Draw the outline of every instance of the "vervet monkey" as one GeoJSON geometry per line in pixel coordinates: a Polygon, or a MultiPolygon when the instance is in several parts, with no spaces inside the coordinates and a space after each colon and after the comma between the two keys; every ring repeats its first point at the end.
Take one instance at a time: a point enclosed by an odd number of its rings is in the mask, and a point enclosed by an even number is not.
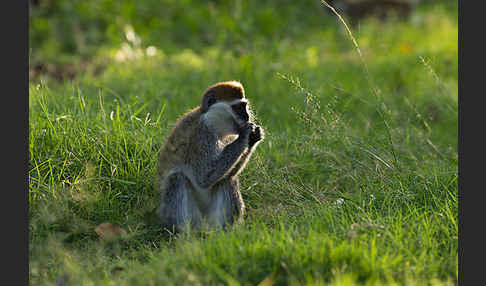
{"type": "Polygon", "coordinates": [[[251,114],[242,84],[236,81],[219,82],[211,86],[204,92],[200,106],[196,107],[185,114],[177,121],[159,155],[157,177],[157,186],[161,199],[158,211],[162,223],[171,230],[175,232],[182,231],[188,225],[194,229],[200,229],[226,226],[241,221],[245,210],[245,206],[241,196],[238,175],[245,166],[259,142],[264,138],[263,128],[252,123],[251,114]]]}

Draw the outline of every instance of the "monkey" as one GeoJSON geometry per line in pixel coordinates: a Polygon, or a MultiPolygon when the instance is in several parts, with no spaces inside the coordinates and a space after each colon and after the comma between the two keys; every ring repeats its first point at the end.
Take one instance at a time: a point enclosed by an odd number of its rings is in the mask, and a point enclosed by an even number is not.
{"type": "Polygon", "coordinates": [[[169,134],[165,144],[159,153],[156,182],[160,200],[158,211],[159,218],[163,226],[175,233],[184,231],[188,226],[192,229],[200,229],[223,228],[243,221],[245,207],[240,190],[240,182],[238,176],[245,167],[257,146],[264,138],[264,129],[254,123],[248,101],[242,84],[237,81],[224,81],[209,86],[203,94],[200,105],[187,112],[179,118],[169,134]]]}

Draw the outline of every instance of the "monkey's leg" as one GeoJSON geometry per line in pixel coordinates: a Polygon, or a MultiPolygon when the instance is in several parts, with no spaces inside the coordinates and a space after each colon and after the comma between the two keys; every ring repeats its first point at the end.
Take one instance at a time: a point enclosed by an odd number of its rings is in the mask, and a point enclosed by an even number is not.
{"type": "Polygon", "coordinates": [[[191,204],[190,192],[192,191],[192,187],[186,178],[182,173],[173,173],[168,176],[164,182],[163,186],[164,190],[159,211],[160,217],[164,225],[172,231],[177,232],[182,231],[188,223],[193,224],[197,221],[197,216],[194,215],[198,208],[191,204]]]}
{"type": "Polygon", "coordinates": [[[245,213],[245,206],[240,190],[240,185],[239,178],[237,177],[232,177],[234,178],[229,178],[228,181],[231,187],[229,190],[230,191],[228,195],[229,195],[231,208],[231,223],[240,223],[243,221],[243,217],[245,213]]]}
{"type": "Polygon", "coordinates": [[[222,180],[215,185],[212,190],[213,198],[209,206],[206,218],[207,222],[213,226],[217,226],[224,227],[228,225],[231,225],[235,222],[241,222],[244,213],[245,207],[240,191],[240,184],[238,178],[234,177],[222,180]]]}

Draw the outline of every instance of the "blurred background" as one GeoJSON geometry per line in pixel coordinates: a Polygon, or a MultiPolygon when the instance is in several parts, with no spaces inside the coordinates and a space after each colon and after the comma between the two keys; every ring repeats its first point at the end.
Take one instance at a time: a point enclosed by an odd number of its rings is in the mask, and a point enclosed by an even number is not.
{"type": "MultiPolygon", "coordinates": [[[[29,8],[30,22],[29,26],[30,80],[38,80],[40,76],[52,77],[57,80],[72,79],[80,72],[99,72],[105,68],[110,61],[123,61],[148,56],[177,54],[184,50],[183,56],[196,57],[208,49],[217,47],[219,52],[230,53],[240,58],[270,47],[272,51],[278,53],[280,47],[298,42],[304,42],[311,37],[318,37],[326,30],[330,31],[342,28],[336,16],[318,0],[303,0],[299,1],[285,0],[247,0],[204,0],[200,1],[188,0],[150,0],[142,1],[130,0],[122,1],[100,0],[31,0],[29,8]]],[[[443,7],[451,17],[457,17],[457,1],[445,0],[331,0],[326,1],[331,5],[359,30],[360,22],[370,18],[385,20],[390,18],[399,19],[417,27],[423,19],[413,13],[417,10],[426,11],[438,6],[443,7]]],[[[344,46],[328,32],[320,41],[335,42],[340,49],[344,46]]],[[[308,50],[307,53],[314,54],[316,50],[308,50]]],[[[333,47],[332,42],[325,47],[333,47]]]]}

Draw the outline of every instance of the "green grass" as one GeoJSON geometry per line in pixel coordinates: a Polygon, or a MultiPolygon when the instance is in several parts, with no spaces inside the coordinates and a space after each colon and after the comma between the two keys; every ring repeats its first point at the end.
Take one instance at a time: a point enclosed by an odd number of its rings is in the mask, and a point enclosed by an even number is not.
{"type": "Polygon", "coordinates": [[[117,50],[105,45],[92,57],[107,64],[102,73],[82,72],[73,81],[58,83],[49,78],[29,82],[29,264],[31,285],[53,285],[62,277],[68,277],[68,285],[256,285],[264,280],[277,285],[456,285],[458,278],[457,142],[458,138],[457,81],[457,10],[448,10],[440,5],[425,5],[416,11],[409,22],[392,20],[385,25],[371,19],[352,29],[368,67],[367,71],[352,42],[338,21],[312,19],[310,28],[288,37],[266,39],[265,35],[278,28],[273,21],[240,50],[226,49],[226,42],[200,45],[192,51],[183,45],[177,50],[157,46],[157,55],[123,62],[113,60],[117,50]],[[233,79],[241,81],[254,108],[257,120],[266,130],[266,138],[241,176],[243,196],[248,209],[245,223],[229,230],[175,237],[160,229],[153,219],[158,197],[153,187],[157,155],[172,125],[180,114],[199,104],[202,91],[214,82],[233,79]],[[118,224],[128,232],[126,237],[113,241],[100,241],[93,228],[106,221],[118,224]]]}

